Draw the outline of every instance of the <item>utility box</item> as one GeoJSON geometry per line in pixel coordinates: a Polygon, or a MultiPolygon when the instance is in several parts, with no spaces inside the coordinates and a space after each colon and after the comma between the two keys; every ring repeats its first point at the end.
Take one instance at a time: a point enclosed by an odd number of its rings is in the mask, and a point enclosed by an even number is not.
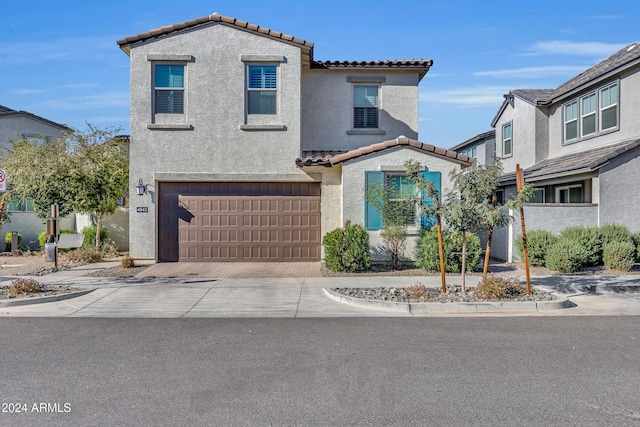
{"type": "Polygon", "coordinates": [[[45,261],[48,262],[55,262],[56,260],[56,243],[45,243],[45,261]]]}

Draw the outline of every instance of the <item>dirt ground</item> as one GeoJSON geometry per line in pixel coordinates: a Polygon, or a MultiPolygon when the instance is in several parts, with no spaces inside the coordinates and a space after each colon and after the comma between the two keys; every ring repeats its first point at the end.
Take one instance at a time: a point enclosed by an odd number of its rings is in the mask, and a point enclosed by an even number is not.
{"type": "Polygon", "coordinates": [[[54,263],[44,261],[44,255],[40,254],[30,255],[15,255],[7,253],[2,253],[0,256],[0,276],[7,276],[28,275],[42,268],[53,267],[54,263]]]}

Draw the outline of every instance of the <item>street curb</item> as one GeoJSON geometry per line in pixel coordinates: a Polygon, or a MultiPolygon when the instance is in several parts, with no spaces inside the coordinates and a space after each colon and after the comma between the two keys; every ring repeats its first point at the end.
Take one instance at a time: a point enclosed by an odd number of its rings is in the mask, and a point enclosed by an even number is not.
{"type": "Polygon", "coordinates": [[[571,306],[570,302],[566,297],[555,295],[558,299],[551,301],[527,301],[505,302],[480,302],[426,303],[410,303],[373,300],[352,297],[340,294],[323,287],[324,294],[329,298],[339,303],[373,309],[395,312],[423,314],[434,313],[482,313],[518,311],[516,312],[529,311],[533,312],[542,311],[557,310],[567,308],[571,306]]]}
{"type": "Polygon", "coordinates": [[[26,305],[30,305],[42,303],[53,302],[65,300],[85,295],[95,290],[93,289],[74,292],[63,294],[54,295],[39,297],[25,298],[15,299],[0,301],[0,307],[4,308],[7,307],[13,307],[26,305]]]}

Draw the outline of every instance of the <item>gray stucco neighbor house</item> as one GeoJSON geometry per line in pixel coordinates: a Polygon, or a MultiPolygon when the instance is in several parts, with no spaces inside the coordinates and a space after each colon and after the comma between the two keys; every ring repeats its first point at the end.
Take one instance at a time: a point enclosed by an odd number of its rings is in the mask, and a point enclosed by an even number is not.
{"type": "MultiPolygon", "coordinates": [[[[10,147],[10,141],[15,141],[23,139],[36,141],[42,143],[59,138],[73,129],[32,113],[21,110],[15,110],[0,104],[0,147],[5,148],[10,147]]],[[[4,239],[6,234],[15,231],[22,235],[22,245],[34,249],[39,248],[38,234],[46,229],[42,220],[37,217],[30,203],[24,200],[12,200],[6,207],[11,214],[10,223],[3,225],[0,234],[0,251],[4,250],[4,239]]],[[[63,228],[75,228],[75,218],[67,218],[63,220],[63,228]]],[[[9,183],[11,180],[11,170],[7,171],[9,183]]]]}
{"type": "MultiPolygon", "coordinates": [[[[555,89],[517,89],[509,92],[494,119],[496,155],[501,158],[505,173],[502,182],[505,197],[515,193],[515,168],[518,163],[523,170],[525,180],[536,187],[535,197],[525,209],[527,230],[546,229],[556,233],[570,225],[598,226],[610,223],[625,225],[633,232],[640,231],[640,122],[637,115],[640,110],[640,45],[634,42],[555,89]]],[[[510,261],[516,258],[513,242],[521,228],[517,222],[510,227],[495,234],[491,254],[510,261]]]]}
{"type": "MultiPolygon", "coordinates": [[[[365,203],[365,187],[373,182],[401,180],[405,161],[413,159],[425,164],[425,172],[446,188],[450,171],[471,164],[467,156],[418,142],[418,85],[433,63],[424,59],[355,62],[315,61],[313,43],[308,41],[216,13],[120,39],[119,47],[131,57],[131,120],[130,169],[131,189],[139,185],[144,194],[130,198],[130,253],[133,258],[161,261],[316,261],[322,259],[321,237],[341,225],[347,220],[366,225],[374,245],[380,244],[379,219],[365,203]]],[[[414,236],[419,224],[411,224],[414,236]]]]}

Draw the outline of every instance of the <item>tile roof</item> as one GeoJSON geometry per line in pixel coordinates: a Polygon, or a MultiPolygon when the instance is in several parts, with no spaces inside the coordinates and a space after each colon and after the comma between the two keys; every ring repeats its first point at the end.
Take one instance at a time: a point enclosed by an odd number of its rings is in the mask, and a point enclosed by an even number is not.
{"type": "MultiPolygon", "coordinates": [[[[531,181],[538,181],[554,177],[563,176],[568,176],[591,172],[597,170],[613,159],[629,151],[640,147],[640,139],[630,140],[585,151],[559,157],[546,159],[537,163],[531,167],[523,170],[524,178],[531,181]]],[[[515,173],[510,173],[502,176],[501,183],[508,183],[515,182],[515,173]]]]}
{"type": "Polygon", "coordinates": [[[537,104],[539,102],[543,102],[547,100],[553,93],[555,89],[513,89],[510,93],[518,96],[523,99],[524,99],[533,104],[537,104]]]}
{"type": "Polygon", "coordinates": [[[45,123],[51,126],[56,127],[64,131],[72,131],[72,129],[62,124],[55,122],[34,114],[24,111],[20,110],[20,111],[12,109],[2,105],[0,105],[0,118],[15,116],[25,116],[45,123]]]}
{"type": "Polygon", "coordinates": [[[156,39],[200,27],[216,23],[273,39],[299,47],[308,51],[312,68],[329,69],[392,69],[396,68],[421,70],[421,79],[433,64],[433,60],[421,59],[363,61],[313,61],[313,43],[299,38],[230,17],[215,13],[209,15],[147,31],[120,39],[116,42],[124,52],[128,54],[132,45],[156,39]]]}
{"type": "Polygon", "coordinates": [[[483,140],[491,138],[495,138],[495,130],[491,130],[486,132],[479,134],[467,140],[452,147],[451,150],[457,151],[467,146],[483,140]]]}
{"type": "Polygon", "coordinates": [[[324,166],[329,167],[376,153],[400,147],[406,147],[424,153],[444,158],[467,166],[471,166],[473,162],[471,158],[455,151],[433,146],[429,144],[425,144],[419,141],[407,138],[404,136],[399,136],[398,138],[381,142],[345,152],[334,154],[327,153],[314,156],[301,157],[295,160],[298,167],[311,166],[324,166]]]}
{"type": "Polygon", "coordinates": [[[121,49],[127,53],[131,45],[177,33],[199,27],[216,23],[249,32],[297,46],[304,49],[311,51],[313,50],[313,43],[296,37],[243,21],[230,17],[221,15],[216,13],[207,16],[203,16],[190,20],[170,25],[129,36],[119,40],[117,42],[121,49]]]}

